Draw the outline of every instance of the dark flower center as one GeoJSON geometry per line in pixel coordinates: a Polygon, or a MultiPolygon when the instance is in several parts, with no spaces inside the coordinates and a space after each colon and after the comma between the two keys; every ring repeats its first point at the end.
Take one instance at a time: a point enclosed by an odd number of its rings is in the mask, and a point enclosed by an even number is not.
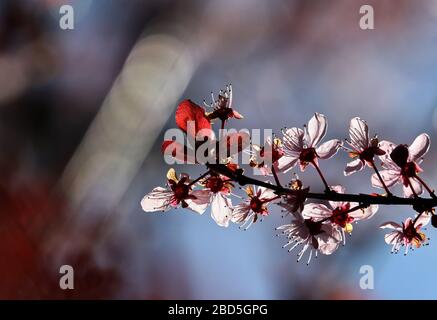
{"type": "Polygon", "coordinates": [[[350,223],[354,220],[353,218],[349,216],[349,211],[348,213],[349,208],[346,206],[342,207],[339,207],[334,210],[332,215],[330,219],[332,223],[336,224],[342,227],[343,228],[349,223],[350,223]]]}
{"type": "Polygon", "coordinates": [[[206,187],[210,189],[212,193],[217,193],[223,190],[224,184],[223,180],[219,177],[217,176],[213,176],[209,178],[208,178],[206,182],[206,187]]]}
{"type": "Polygon", "coordinates": [[[305,163],[309,163],[314,161],[316,159],[317,155],[317,154],[314,148],[306,148],[301,151],[300,156],[299,158],[301,162],[305,163]]]}
{"type": "Polygon", "coordinates": [[[310,235],[314,236],[320,234],[324,232],[322,229],[322,224],[323,223],[314,221],[311,219],[305,219],[304,222],[305,226],[308,228],[310,235]]]}
{"type": "Polygon", "coordinates": [[[189,197],[190,187],[186,184],[185,183],[185,179],[181,179],[180,181],[176,183],[176,182],[170,180],[170,182],[171,188],[174,194],[174,198],[178,203],[183,200],[188,198],[189,197]]]}
{"type": "Polygon", "coordinates": [[[407,163],[409,155],[409,151],[407,146],[405,145],[399,145],[391,152],[390,156],[393,161],[401,168],[403,168],[407,163]]]}
{"type": "Polygon", "coordinates": [[[264,211],[263,202],[256,196],[255,196],[251,198],[250,202],[250,206],[251,210],[255,212],[256,213],[260,213],[264,211]]]}
{"type": "Polygon", "coordinates": [[[419,234],[414,226],[414,223],[411,222],[406,226],[403,227],[403,233],[404,235],[408,240],[410,242],[414,239],[418,240],[420,242],[424,241],[423,240],[421,234],[419,234]]]}
{"type": "Polygon", "coordinates": [[[378,154],[380,149],[376,146],[370,146],[365,149],[360,153],[359,158],[364,161],[370,162],[373,161],[375,154],[378,154]]]}
{"type": "Polygon", "coordinates": [[[415,177],[418,170],[416,164],[413,162],[408,162],[402,167],[401,172],[402,176],[407,177],[415,177]]]}

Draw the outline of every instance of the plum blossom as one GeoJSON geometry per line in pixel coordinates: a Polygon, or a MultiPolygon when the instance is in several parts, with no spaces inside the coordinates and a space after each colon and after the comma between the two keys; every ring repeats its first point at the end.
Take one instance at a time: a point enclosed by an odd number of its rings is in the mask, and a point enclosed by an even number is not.
{"type": "Polygon", "coordinates": [[[428,224],[431,218],[430,213],[424,212],[417,218],[413,220],[411,217],[407,218],[401,225],[393,221],[387,222],[381,225],[380,228],[385,229],[389,229],[394,230],[389,233],[385,235],[384,239],[387,244],[392,245],[391,253],[398,253],[401,247],[405,246],[405,250],[404,255],[407,255],[410,247],[418,248],[422,245],[427,245],[427,240],[426,236],[421,230],[422,227],[428,224]]]}
{"type": "Polygon", "coordinates": [[[323,255],[329,255],[338,249],[341,238],[341,232],[330,224],[324,224],[321,222],[314,221],[313,219],[305,219],[301,213],[294,213],[293,216],[294,217],[290,224],[283,225],[277,228],[277,230],[281,230],[283,235],[287,238],[288,242],[282,247],[284,248],[291,246],[288,250],[290,252],[297,247],[301,245],[301,249],[297,255],[297,261],[299,262],[305,253],[309,250],[307,265],[310,263],[314,251],[316,258],[319,251],[323,255]]]}
{"type": "Polygon", "coordinates": [[[247,224],[244,230],[247,230],[251,225],[257,221],[259,216],[267,216],[269,212],[267,207],[269,203],[279,198],[272,190],[261,186],[257,187],[248,186],[246,189],[246,192],[249,198],[243,202],[234,207],[232,218],[232,222],[241,224],[240,228],[247,224]]]}
{"type": "Polygon", "coordinates": [[[293,213],[298,211],[302,211],[304,207],[304,203],[306,200],[307,193],[309,192],[309,187],[304,188],[301,179],[300,181],[296,174],[296,179],[294,179],[290,182],[289,187],[292,191],[282,196],[282,201],[277,204],[286,210],[287,213],[293,213]]]}
{"type": "Polygon", "coordinates": [[[303,130],[295,127],[283,130],[283,144],[284,156],[279,159],[278,167],[282,171],[286,172],[295,166],[299,160],[301,170],[304,171],[308,164],[318,165],[317,164],[318,159],[326,159],[330,158],[336,154],[338,150],[342,145],[342,141],[337,139],[333,139],[319,145],[320,142],[326,134],[327,128],[327,120],[325,116],[319,113],[315,113],[303,130]]]}
{"type": "Polygon", "coordinates": [[[206,107],[213,108],[213,111],[205,114],[211,120],[218,119],[224,122],[231,118],[242,119],[243,117],[241,114],[232,108],[232,85],[227,85],[225,90],[220,90],[217,101],[216,99],[215,101],[214,94],[211,91],[212,104],[207,104],[204,100],[204,104],[206,107]]]}
{"type": "Polygon", "coordinates": [[[350,141],[347,141],[351,148],[349,151],[349,156],[355,160],[348,163],[344,171],[344,175],[347,176],[359,171],[363,169],[366,165],[373,168],[374,160],[375,155],[380,156],[384,155],[386,152],[379,147],[379,141],[376,136],[370,139],[367,123],[363,120],[357,117],[351,119],[349,130],[350,141]]]}
{"type": "Polygon", "coordinates": [[[255,144],[252,145],[253,153],[250,164],[251,166],[259,169],[263,175],[271,175],[272,171],[271,167],[273,164],[274,170],[278,170],[278,162],[284,154],[282,147],[282,143],[280,139],[275,137],[275,138],[268,137],[263,147],[255,144]]]}
{"type": "Polygon", "coordinates": [[[164,211],[181,206],[183,208],[188,208],[200,214],[203,214],[209,204],[210,196],[209,190],[192,190],[192,187],[189,182],[189,176],[186,174],[181,174],[178,179],[174,169],[170,169],[167,174],[167,179],[168,183],[166,188],[160,187],[156,187],[149,193],[145,195],[141,201],[141,207],[146,212],[164,211]]]}
{"type": "Polygon", "coordinates": [[[229,196],[230,196],[233,185],[227,177],[220,175],[213,174],[205,179],[202,183],[207,191],[209,191],[210,195],[211,212],[211,216],[216,223],[220,226],[225,227],[229,227],[229,221],[231,220],[233,211],[232,202],[229,196]]]}
{"type": "MultiPolygon", "coordinates": [[[[419,165],[422,161],[425,154],[428,152],[430,144],[430,139],[428,135],[423,133],[416,137],[416,138],[410,146],[404,145],[400,145],[396,146],[394,143],[387,141],[381,141],[380,148],[385,151],[386,154],[380,157],[384,169],[380,173],[382,179],[387,187],[391,187],[398,183],[402,184],[405,197],[413,197],[414,194],[419,195],[423,193],[423,189],[420,179],[417,174],[423,171],[419,165]]],[[[383,185],[375,173],[371,179],[372,185],[379,188],[383,188],[383,185]]]]}
{"type": "MultiPolygon", "coordinates": [[[[352,233],[353,229],[352,223],[361,220],[371,219],[378,210],[378,205],[371,205],[366,208],[359,208],[359,203],[349,202],[345,202],[329,201],[329,207],[323,204],[313,203],[306,204],[302,212],[303,217],[307,219],[312,219],[315,221],[319,221],[323,223],[328,223],[332,224],[334,228],[338,228],[341,232],[343,243],[344,245],[346,240],[345,233],[352,233]],[[351,211],[354,208],[358,209],[351,211]]],[[[344,193],[346,189],[342,186],[334,186],[330,189],[337,193],[344,193]]]]}

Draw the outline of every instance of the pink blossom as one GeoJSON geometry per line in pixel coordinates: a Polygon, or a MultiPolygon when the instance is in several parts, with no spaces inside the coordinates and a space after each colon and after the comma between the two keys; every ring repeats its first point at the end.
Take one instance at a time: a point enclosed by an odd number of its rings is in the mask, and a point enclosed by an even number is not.
{"type": "Polygon", "coordinates": [[[335,155],[342,144],[341,140],[333,139],[319,145],[320,142],[326,134],[327,128],[327,120],[325,116],[319,113],[315,113],[303,130],[295,127],[283,130],[283,144],[284,156],[279,159],[278,166],[280,170],[286,172],[295,166],[299,160],[301,169],[303,172],[309,163],[317,163],[318,159],[328,159],[335,155]]]}
{"type": "Polygon", "coordinates": [[[141,202],[142,209],[146,212],[165,211],[180,206],[183,208],[188,208],[202,215],[209,203],[210,195],[208,190],[192,190],[192,187],[189,183],[189,176],[182,173],[178,179],[174,170],[175,169],[170,169],[167,174],[168,183],[166,188],[160,187],[154,188],[149,194],[145,195],[141,202]]]}
{"type": "Polygon", "coordinates": [[[232,202],[230,198],[231,189],[233,186],[228,177],[220,175],[212,175],[205,179],[202,183],[210,194],[211,216],[216,223],[220,226],[225,227],[229,227],[229,221],[231,220],[233,211],[232,202]]]}
{"type": "Polygon", "coordinates": [[[307,194],[309,191],[309,187],[304,188],[302,182],[297,178],[291,181],[289,185],[291,192],[287,193],[287,194],[282,196],[282,201],[277,204],[286,210],[285,211],[289,213],[293,213],[298,211],[302,211],[304,207],[304,203],[306,200],[307,194]]]}
{"type": "MultiPolygon", "coordinates": [[[[417,174],[423,171],[419,165],[422,161],[424,155],[428,152],[430,144],[430,139],[428,135],[423,133],[416,137],[416,138],[410,146],[404,145],[400,145],[396,146],[394,143],[387,141],[381,141],[380,148],[387,153],[381,157],[382,165],[385,169],[380,172],[382,178],[387,187],[391,187],[398,183],[402,184],[405,197],[413,197],[415,192],[418,196],[424,192],[421,183],[417,178],[417,174]]],[[[375,173],[371,179],[372,185],[379,188],[383,188],[383,185],[375,173]]]]}
{"type": "Polygon", "coordinates": [[[420,217],[414,220],[411,217],[407,218],[400,226],[398,223],[390,221],[385,223],[380,226],[380,228],[385,229],[389,229],[394,230],[384,236],[386,244],[392,245],[391,253],[398,253],[401,247],[405,246],[405,256],[408,252],[410,247],[414,246],[414,247],[418,248],[422,245],[425,245],[427,240],[426,236],[422,231],[421,233],[421,228],[429,223],[431,216],[429,213],[424,212],[420,217]]]}
{"type": "Polygon", "coordinates": [[[251,146],[254,151],[250,164],[251,166],[259,169],[263,175],[270,175],[272,172],[271,166],[273,165],[274,169],[278,171],[278,164],[280,159],[284,154],[281,140],[277,138],[272,139],[268,137],[265,142],[264,146],[255,145],[251,146]]]}
{"type": "Polygon", "coordinates": [[[244,228],[247,230],[251,225],[257,221],[259,216],[267,216],[269,213],[267,208],[268,204],[275,200],[279,198],[272,190],[262,187],[254,187],[254,189],[250,186],[246,188],[246,192],[249,198],[245,200],[245,201],[234,207],[232,219],[232,222],[236,223],[240,223],[242,228],[246,224],[248,225],[244,228]]]}
{"type": "Polygon", "coordinates": [[[350,122],[349,133],[350,141],[347,141],[351,148],[349,156],[355,160],[348,163],[344,171],[344,175],[348,176],[363,169],[365,165],[373,168],[373,162],[375,155],[380,156],[384,155],[386,152],[379,147],[379,141],[377,137],[370,139],[367,123],[363,120],[355,116],[350,122]]]}
{"type": "Polygon", "coordinates": [[[208,105],[204,100],[204,105],[207,107],[213,108],[213,111],[206,113],[206,116],[211,120],[218,119],[224,122],[231,118],[242,119],[243,117],[241,114],[232,108],[232,97],[233,93],[231,85],[227,85],[225,90],[220,90],[217,101],[214,97],[213,93],[211,93],[212,103],[208,105]]]}
{"type": "Polygon", "coordinates": [[[309,250],[309,254],[307,264],[309,264],[314,252],[316,257],[318,252],[325,255],[329,255],[338,249],[341,238],[341,234],[337,228],[335,228],[330,224],[325,224],[315,221],[312,219],[306,219],[299,213],[293,213],[294,218],[290,224],[283,225],[277,228],[277,230],[281,230],[283,235],[285,235],[288,241],[283,247],[284,248],[291,246],[288,250],[290,252],[297,247],[301,245],[301,249],[297,255],[297,261],[299,262],[305,253],[309,250]]]}
{"type": "MultiPolygon", "coordinates": [[[[341,231],[343,243],[345,243],[345,232],[352,233],[353,228],[352,223],[361,220],[369,219],[374,216],[378,209],[378,205],[371,205],[366,208],[361,208],[351,211],[353,208],[357,208],[360,204],[352,202],[343,202],[329,201],[329,207],[323,204],[313,203],[306,204],[302,212],[303,217],[307,219],[312,219],[315,221],[321,221],[324,223],[328,223],[332,224],[334,228],[337,228],[341,231]]],[[[346,189],[342,186],[334,186],[330,188],[337,193],[344,193],[346,189]]]]}

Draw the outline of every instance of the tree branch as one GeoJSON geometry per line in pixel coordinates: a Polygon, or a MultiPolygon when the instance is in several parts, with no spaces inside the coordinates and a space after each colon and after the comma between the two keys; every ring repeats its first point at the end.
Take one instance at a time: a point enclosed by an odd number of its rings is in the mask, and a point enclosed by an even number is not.
{"type": "MultiPolygon", "coordinates": [[[[368,205],[376,204],[385,205],[407,205],[412,206],[417,211],[423,212],[423,211],[437,206],[437,199],[433,198],[423,198],[419,197],[415,198],[404,198],[391,195],[383,196],[364,194],[342,194],[331,191],[332,192],[318,193],[307,192],[306,198],[311,199],[325,200],[334,201],[355,202],[368,205]]],[[[214,172],[224,175],[241,185],[251,184],[271,189],[278,195],[292,194],[296,191],[287,188],[252,178],[243,174],[242,171],[233,171],[223,164],[207,164],[207,167],[214,172]]]]}

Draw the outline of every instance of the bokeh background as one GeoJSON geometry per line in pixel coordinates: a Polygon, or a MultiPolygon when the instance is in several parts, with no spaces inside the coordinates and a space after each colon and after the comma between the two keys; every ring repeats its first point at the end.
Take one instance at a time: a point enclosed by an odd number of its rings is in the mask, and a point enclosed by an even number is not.
{"type": "MultiPolygon", "coordinates": [[[[267,219],[244,232],[233,226],[227,229],[219,228],[206,213],[201,216],[182,210],[153,214],[142,213],[139,203],[143,195],[164,182],[167,169],[159,150],[165,129],[174,127],[174,110],[180,100],[187,98],[200,102],[228,82],[234,85],[234,107],[245,116],[244,120],[230,122],[234,128],[270,128],[277,132],[284,126],[302,126],[315,111],[326,114],[329,120],[328,138],[346,138],[349,119],[357,115],[367,120],[373,133],[399,143],[410,143],[420,132],[427,132],[435,142],[437,126],[437,1],[433,0],[310,0],[199,0],[195,1],[157,0],[1,0],[0,9],[0,298],[269,299],[437,299],[437,249],[432,228],[427,231],[432,243],[408,255],[391,255],[378,225],[387,220],[402,220],[413,212],[408,208],[384,207],[374,219],[357,225],[347,244],[330,257],[322,256],[307,266],[281,248],[284,239],[275,238],[275,227],[285,222],[277,210],[267,219]],[[375,8],[375,30],[364,31],[359,28],[359,7],[369,3],[375,8]],[[75,271],[75,290],[59,290],[59,266],[71,264],[75,271]],[[59,7],[70,3],[75,11],[75,30],[61,30],[59,26],[59,7]],[[360,290],[361,265],[374,267],[375,290],[360,290]]],[[[345,184],[350,192],[372,192],[369,170],[346,179],[342,174],[348,156],[341,153],[336,158],[320,163],[330,184],[345,184]]],[[[436,149],[433,145],[423,166],[425,179],[437,186],[436,149]]],[[[318,178],[311,169],[300,176],[315,190],[323,190],[318,178]]],[[[201,168],[184,167],[177,170],[199,175],[201,168]]]]}

